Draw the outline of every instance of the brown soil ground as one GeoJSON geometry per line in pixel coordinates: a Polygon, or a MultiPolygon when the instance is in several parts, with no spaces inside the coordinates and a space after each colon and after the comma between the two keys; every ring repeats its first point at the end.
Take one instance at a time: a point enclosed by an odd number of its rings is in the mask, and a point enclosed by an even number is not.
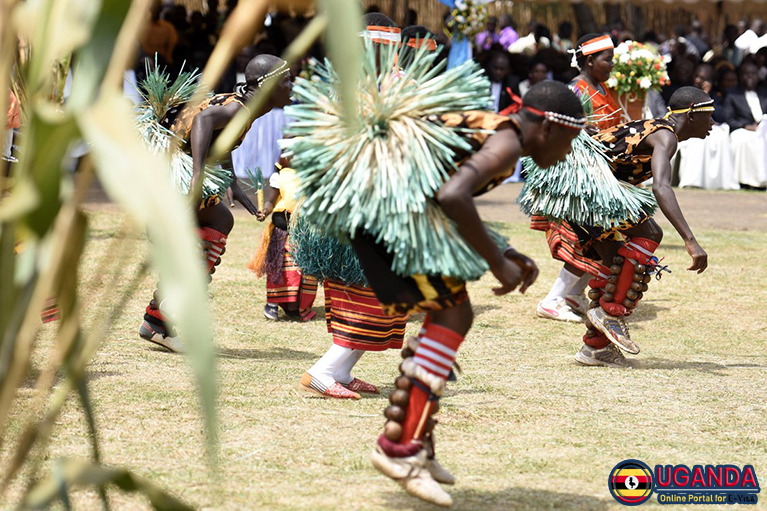
{"type": "MultiPolygon", "coordinates": [[[[674,189],[680,206],[693,231],[703,229],[714,229],[767,232],[767,193],[747,191],[725,191],[690,189],[674,189]]],[[[500,187],[477,199],[483,220],[513,223],[526,221],[526,217],[514,203],[521,189],[521,184],[509,184],[500,187]]],[[[665,227],[671,227],[661,212],[657,214],[658,220],[665,227]]]]}

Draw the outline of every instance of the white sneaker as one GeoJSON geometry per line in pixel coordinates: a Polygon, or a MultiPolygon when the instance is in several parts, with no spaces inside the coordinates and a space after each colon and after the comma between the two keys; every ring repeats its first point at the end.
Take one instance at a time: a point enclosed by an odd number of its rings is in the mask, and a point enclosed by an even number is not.
{"type": "Polygon", "coordinates": [[[615,317],[610,315],[600,307],[588,310],[587,317],[597,330],[601,331],[613,343],[625,351],[631,354],[639,354],[640,348],[630,337],[628,326],[626,325],[624,317],[615,317]]]}
{"type": "Polygon", "coordinates": [[[539,317],[549,319],[560,321],[582,323],[584,319],[573,311],[563,298],[556,298],[555,302],[546,302],[542,301],[538,303],[536,312],[539,317]]]}
{"type": "Polygon", "coordinates": [[[580,315],[585,316],[588,310],[589,306],[589,301],[583,293],[578,295],[566,295],[565,300],[566,304],[570,307],[573,312],[580,315]]]}
{"type": "Polygon", "coordinates": [[[576,354],[574,358],[579,364],[589,366],[601,366],[615,368],[620,368],[624,369],[633,367],[622,353],[613,343],[602,349],[596,349],[585,344],[581,348],[576,354]]]}
{"type": "Polygon", "coordinates": [[[452,485],[455,484],[455,477],[434,458],[428,458],[425,465],[433,479],[442,484],[452,485]]]}
{"type": "Polygon", "coordinates": [[[380,446],[376,445],[371,455],[371,461],[375,468],[388,477],[398,482],[410,495],[440,506],[451,507],[453,502],[450,495],[442,489],[438,482],[434,479],[426,467],[427,455],[425,448],[413,456],[402,458],[396,458],[387,456],[380,446]]]}
{"type": "Polygon", "coordinates": [[[174,353],[186,353],[186,349],[185,346],[179,337],[168,335],[164,328],[152,324],[145,320],[144,320],[139,330],[139,334],[142,339],[149,341],[162,347],[174,353]]]}

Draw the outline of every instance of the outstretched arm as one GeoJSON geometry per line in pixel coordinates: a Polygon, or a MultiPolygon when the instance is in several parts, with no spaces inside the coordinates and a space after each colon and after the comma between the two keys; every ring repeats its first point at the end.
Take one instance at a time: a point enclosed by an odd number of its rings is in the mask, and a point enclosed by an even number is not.
{"type": "Polygon", "coordinates": [[[671,185],[671,175],[672,171],[670,161],[677,149],[677,143],[675,135],[667,130],[660,130],[647,137],[646,142],[653,150],[651,163],[653,179],[652,189],[661,210],[683,240],[686,248],[693,261],[688,270],[701,273],[707,268],[707,254],[698,243],[689,226],[680,208],[671,185]]]}
{"type": "Polygon", "coordinates": [[[515,289],[523,279],[521,291],[526,290],[534,281],[537,276],[537,269],[532,261],[513,251],[501,252],[490,236],[480,218],[473,200],[473,194],[483,188],[491,179],[514,165],[521,154],[521,146],[514,132],[504,128],[488,138],[483,147],[461,166],[460,171],[454,174],[440,189],[437,198],[443,210],[456,224],[460,234],[488,263],[492,272],[501,283],[501,287],[494,289],[495,294],[505,294],[515,289]]]}

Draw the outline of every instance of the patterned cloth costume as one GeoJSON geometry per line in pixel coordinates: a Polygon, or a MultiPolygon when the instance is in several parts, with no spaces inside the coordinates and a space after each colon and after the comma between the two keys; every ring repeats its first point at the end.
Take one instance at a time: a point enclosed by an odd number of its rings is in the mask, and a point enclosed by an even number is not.
{"type": "MultiPolygon", "coordinates": [[[[657,259],[653,255],[659,245],[656,241],[639,237],[627,239],[622,233],[648,220],[652,215],[646,215],[638,219],[610,227],[572,224],[573,229],[585,254],[596,261],[601,258],[592,248],[594,243],[607,240],[624,242],[610,268],[602,265],[596,273],[590,272],[596,277],[590,281],[589,297],[592,301],[590,308],[601,306],[610,316],[621,317],[629,315],[647,290],[652,274],[656,273],[657,259]]],[[[602,144],[612,161],[611,166],[617,180],[635,186],[652,177],[651,154],[639,154],[637,148],[648,136],[660,130],[674,131],[672,123],[663,119],[651,119],[631,122],[613,127],[599,133],[595,139],[602,144]]],[[[610,340],[591,323],[587,321],[587,332],[583,339],[585,344],[595,349],[602,349],[610,344],[610,340]]]]}
{"type": "MultiPolygon", "coordinates": [[[[599,267],[589,259],[584,257],[576,236],[568,222],[563,220],[554,222],[533,210],[531,229],[545,231],[548,246],[553,258],[564,262],[548,293],[539,302],[536,307],[536,315],[543,318],[561,321],[582,322],[582,316],[586,314],[588,304],[583,295],[588,283],[588,276],[581,274],[597,271],[599,267]]],[[[605,84],[599,83],[594,87],[585,78],[574,80],[569,86],[581,99],[586,114],[594,128],[606,128],[617,123],[620,109],[608,93],[605,84]]],[[[607,34],[588,39],[569,52],[573,53],[572,66],[582,71],[583,58],[597,55],[614,47],[612,40],[607,34]]],[[[583,133],[575,140],[573,153],[577,152],[578,147],[587,145],[579,142],[589,134],[583,133]]],[[[576,160],[575,154],[566,157],[565,164],[572,163],[576,160]]]]}
{"type": "Polygon", "coordinates": [[[269,181],[271,187],[279,191],[279,198],[272,213],[272,220],[263,233],[260,247],[254,255],[248,267],[260,277],[266,276],[267,282],[266,287],[267,303],[283,305],[287,314],[291,316],[293,312],[287,309],[287,304],[298,304],[297,315],[303,321],[310,321],[316,315],[311,309],[316,296],[318,283],[313,276],[304,275],[291,254],[289,228],[291,216],[296,206],[295,193],[299,183],[294,169],[283,168],[278,164],[269,181]]]}
{"type": "Polygon", "coordinates": [[[334,344],[355,350],[372,351],[383,351],[389,349],[400,349],[403,343],[407,319],[405,314],[386,314],[372,289],[368,287],[348,284],[334,280],[324,280],[326,320],[329,332],[333,337],[334,344]]]}
{"type": "MultiPolygon", "coordinates": [[[[636,154],[637,147],[646,137],[659,130],[667,130],[674,131],[671,123],[664,119],[651,119],[632,122],[612,127],[597,134],[594,138],[605,146],[605,151],[612,161],[611,166],[617,180],[636,186],[652,178],[651,155],[647,154],[636,154]]],[[[578,240],[583,251],[593,259],[599,257],[589,249],[593,243],[607,239],[622,240],[621,232],[640,224],[652,217],[647,214],[634,221],[625,221],[619,225],[608,228],[584,225],[573,225],[573,232],[578,236],[578,240]]]]}
{"type": "MultiPolygon", "coordinates": [[[[567,263],[587,273],[592,274],[599,270],[599,265],[590,258],[584,256],[583,251],[578,242],[578,238],[567,221],[555,222],[550,221],[547,217],[539,215],[533,215],[530,226],[532,230],[544,231],[551,254],[554,259],[567,263]]],[[[571,88],[578,93],[584,103],[591,103],[585,110],[593,112],[597,118],[594,123],[601,129],[607,129],[620,123],[620,108],[608,93],[605,84],[600,84],[600,90],[594,89],[586,80],[581,79],[570,84],[571,88]]]]}
{"type": "Polygon", "coordinates": [[[302,222],[300,208],[291,225],[292,231],[290,250],[303,273],[323,281],[325,304],[325,316],[328,332],[332,337],[334,346],[302,376],[300,384],[302,389],[313,391],[327,397],[359,399],[357,392],[379,392],[376,386],[353,377],[351,371],[365,352],[400,349],[403,344],[408,315],[384,312],[368,282],[351,247],[323,234],[320,229],[302,222]]]}

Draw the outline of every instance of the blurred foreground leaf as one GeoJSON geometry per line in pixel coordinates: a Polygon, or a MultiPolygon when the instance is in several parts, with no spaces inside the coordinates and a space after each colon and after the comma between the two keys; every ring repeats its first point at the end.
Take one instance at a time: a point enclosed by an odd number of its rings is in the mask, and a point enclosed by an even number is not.
{"type": "Polygon", "coordinates": [[[357,121],[357,99],[359,83],[361,76],[361,64],[362,46],[359,34],[363,29],[361,21],[362,13],[358,2],[343,0],[321,0],[319,4],[332,23],[326,34],[326,43],[329,56],[334,68],[338,74],[342,85],[342,98],[347,125],[354,126],[357,121]]]}
{"type": "MultiPolygon", "coordinates": [[[[215,355],[210,317],[207,304],[206,278],[198,244],[197,227],[186,197],[179,194],[170,181],[167,170],[168,160],[149,153],[135,130],[132,111],[127,100],[115,92],[104,92],[97,104],[78,119],[81,130],[91,146],[95,156],[97,175],[111,198],[121,205],[141,225],[146,227],[151,243],[151,257],[162,284],[160,291],[164,299],[164,306],[189,348],[189,358],[198,382],[202,407],[210,442],[209,456],[215,460],[216,416],[215,410],[216,388],[215,355]]],[[[150,296],[151,290],[145,292],[150,296]]]]}
{"type": "Polygon", "coordinates": [[[190,511],[195,509],[171,495],[149,481],[125,469],[115,468],[108,468],[98,464],[90,464],[72,460],[65,460],[55,463],[54,468],[54,474],[38,483],[28,494],[22,506],[26,509],[47,509],[53,504],[67,494],[69,487],[74,485],[99,486],[111,484],[126,492],[139,492],[148,498],[153,508],[159,511],[190,511]]]}

